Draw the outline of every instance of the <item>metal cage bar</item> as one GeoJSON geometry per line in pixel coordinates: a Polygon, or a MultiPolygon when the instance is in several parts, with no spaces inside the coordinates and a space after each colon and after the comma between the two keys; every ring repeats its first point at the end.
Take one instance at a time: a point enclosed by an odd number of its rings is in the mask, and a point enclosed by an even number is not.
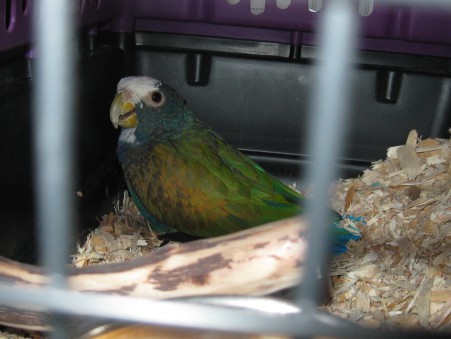
{"type": "MultiPolygon", "coordinates": [[[[74,178],[74,161],[75,101],[75,45],[75,1],[62,1],[42,0],[34,3],[35,48],[38,54],[36,70],[37,74],[33,100],[34,154],[35,186],[38,233],[39,261],[44,267],[50,277],[50,288],[66,288],[66,269],[75,221],[74,178]],[[50,16],[51,20],[45,18],[50,16]]],[[[50,317],[53,327],[52,337],[64,337],[67,330],[65,323],[56,315],[50,317]]]]}
{"type": "Polygon", "coordinates": [[[40,261],[53,278],[53,287],[65,287],[64,278],[69,250],[75,215],[73,194],[74,162],[75,100],[76,78],[74,72],[76,50],[73,42],[75,36],[74,1],[62,1],[42,0],[35,3],[35,47],[38,55],[37,62],[37,74],[34,89],[34,157],[38,227],[39,231],[40,261]],[[51,16],[51,20],[45,20],[46,16],[51,16]]]}
{"type": "MultiPolygon", "coordinates": [[[[67,252],[74,216],[72,195],[74,112],[74,49],[72,45],[74,29],[71,13],[73,2],[69,0],[63,1],[42,0],[36,3],[37,22],[36,40],[39,54],[38,79],[35,85],[35,154],[41,261],[53,279],[51,287],[41,290],[26,290],[13,287],[0,286],[0,301],[7,305],[27,304],[33,309],[42,309],[59,314],[78,317],[82,316],[101,317],[107,319],[189,328],[212,329],[221,331],[273,333],[304,336],[323,335],[354,337],[397,337],[404,332],[366,329],[328,314],[317,311],[310,302],[316,303],[319,294],[314,277],[318,266],[324,267],[327,259],[323,250],[327,243],[324,239],[324,229],[315,226],[311,236],[313,242],[309,254],[308,275],[312,278],[305,282],[298,306],[299,311],[288,311],[275,314],[248,309],[233,308],[209,304],[206,297],[203,304],[181,301],[154,301],[125,297],[78,293],[65,289],[64,277],[67,252]],[[52,20],[42,19],[48,12],[52,12],[52,20]],[[54,238],[50,245],[47,240],[50,236],[54,238]],[[65,46],[60,49],[53,46],[65,46]]],[[[313,152],[319,155],[310,169],[311,179],[322,184],[310,210],[312,225],[324,224],[324,207],[326,199],[327,184],[333,176],[332,155],[339,151],[338,146],[345,132],[345,126],[340,124],[346,110],[350,84],[349,74],[353,43],[352,33],[353,27],[347,1],[339,0],[329,7],[323,29],[323,56],[312,108],[316,118],[310,125],[317,142],[313,152]],[[328,171],[319,171],[320,167],[327,167],[328,171]],[[343,81],[346,85],[343,93],[343,81]],[[331,58],[332,52],[336,59],[331,58]]],[[[451,9],[451,0],[431,0],[426,3],[421,0],[397,0],[398,4],[427,6],[432,4],[451,9]]],[[[241,297],[235,298],[244,302],[251,300],[241,297]]],[[[422,337],[424,333],[415,332],[417,337],[422,337]]],[[[55,334],[64,337],[64,333],[60,332],[55,334]]],[[[386,0],[378,0],[378,2],[394,2],[386,0]]]]}
{"type": "Polygon", "coordinates": [[[318,78],[313,91],[313,98],[311,106],[312,117],[309,130],[309,138],[311,145],[309,153],[314,156],[307,175],[307,181],[314,184],[313,195],[307,209],[310,231],[308,258],[305,270],[305,280],[299,288],[300,304],[304,301],[311,301],[318,305],[322,299],[322,285],[317,282],[318,271],[323,277],[327,272],[327,250],[330,246],[329,233],[327,228],[329,215],[327,207],[330,185],[337,170],[336,163],[341,154],[349,99],[353,57],[355,45],[355,26],[356,17],[349,1],[334,1],[323,17],[322,27],[319,44],[320,48],[318,78]]]}

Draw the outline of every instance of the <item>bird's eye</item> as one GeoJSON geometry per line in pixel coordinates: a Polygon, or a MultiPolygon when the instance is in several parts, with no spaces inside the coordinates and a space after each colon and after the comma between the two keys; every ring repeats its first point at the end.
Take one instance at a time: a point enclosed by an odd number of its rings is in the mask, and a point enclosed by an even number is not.
{"type": "Polygon", "coordinates": [[[165,100],[165,96],[164,95],[161,91],[155,90],[156,91],[149,92],[143,99],[146,105],[150,106],[154,108],[160,107],[160,106],[164,104],[165,100]]]}
{"type": "Polygon", "coordinates": [[[161,102],[163,98],[163,97],[162,93],[158,91],[154,91],[151,96],[153,102],[157,104],[161,103],[161,102]]]}

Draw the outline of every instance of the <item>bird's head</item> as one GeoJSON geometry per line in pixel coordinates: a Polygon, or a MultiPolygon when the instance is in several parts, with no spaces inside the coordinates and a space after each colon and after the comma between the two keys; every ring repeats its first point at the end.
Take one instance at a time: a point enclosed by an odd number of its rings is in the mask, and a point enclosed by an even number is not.
{"type": "Polygon", "coordinates": [[[172,136],[183,130],[188,119],[192,114],[188,109],[185,102],[172,87],[160,81],[150,77],[144,76],[135,76],[121,79],[117,87],[117,93],[110,109],[110,119],[115,128],[134,129],[134,135],[139,141],[156,140],[161,140],[172,136]]]}

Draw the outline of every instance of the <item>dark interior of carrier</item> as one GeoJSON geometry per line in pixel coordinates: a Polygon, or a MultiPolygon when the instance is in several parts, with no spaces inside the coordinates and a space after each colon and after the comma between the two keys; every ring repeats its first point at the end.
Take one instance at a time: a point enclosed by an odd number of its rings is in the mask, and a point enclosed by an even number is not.
{"type": "MultiPolygon", "coordinates": [[[[324,9],[312,5],[310,1],[190,0],[137,0],[133,1],[79,0],[77,75],[77,174],[78,232],[81,236],[98,225],[97,218],[112,209],[112,201],[126,188],[115,152],[118,133],[109,120],[109,110],[119,78],[130,75],[150,75],[175,87],[201,119],[272,173],[289,183],[296,182],[302,186],[305,164],[309,162],[307,132],[317,52],[316,41],[316,25],[324,9]]],[[[355,10],[360,19],[358,64],[353,91],[344,156],[340,163],[340,177],[356,177],[374,161],[385,157],[387,147],[404,143],[409,130],[415,129],[424,137],[448,137],[448,129],[451,124],[451,14],[445,11],[378,4],[377,0],[370,7],[363,7],[356,1],[355,10]]],[[[32,44],[32,1],[6,0],[0,2],[0,200],[0,255],[24,262],[36,263],[37,254],[35,237],[31,113],[35,55],[32,44]]]]}

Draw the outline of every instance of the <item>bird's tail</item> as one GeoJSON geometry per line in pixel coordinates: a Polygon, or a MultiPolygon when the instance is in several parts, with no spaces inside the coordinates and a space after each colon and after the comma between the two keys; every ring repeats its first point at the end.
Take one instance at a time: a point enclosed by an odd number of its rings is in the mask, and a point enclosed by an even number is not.
{"type": "Polygon", "coordinates": [[[347,251],[347,243],[351,240],[359,240],[361,237],[360,231],[356,228],[348,224],[342,222],[341,223],[342,219],[334,218],[334,220],[331,224],[332,235],[332,253],[339,254],[343,253],[347,251]]]}

